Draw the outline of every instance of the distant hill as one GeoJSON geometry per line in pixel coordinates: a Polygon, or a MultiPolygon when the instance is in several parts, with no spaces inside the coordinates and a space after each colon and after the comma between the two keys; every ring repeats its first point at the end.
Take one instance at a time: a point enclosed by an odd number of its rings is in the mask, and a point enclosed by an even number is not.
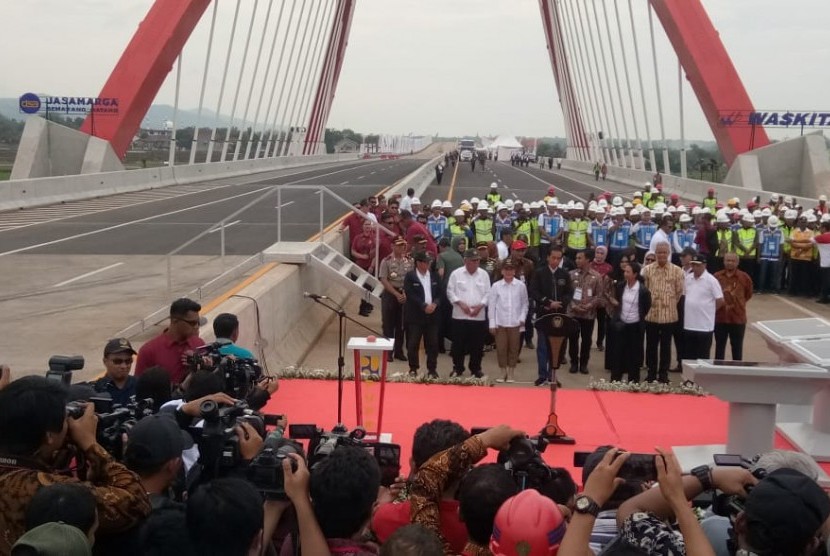
{"type": "MultiPolygon", "coordinates": [[[[166,121],[172,121],[174,110],[172,105],[164,104],[152,104],[147,113],[142,127],[153,129],[161,129],[166,121]]],[[[214,123],[214,112],[205,108],[202,112],[201,119],[198,118],[198,110],[194,109],[190,110],[179,109],[177,117],[177,128],[195,126],[198,120],[200,127],[212,127],[214,123]]],[[[17,98],[0,98],[0,114],[11,119],[21,120],[25,119],[25,114],[20,113],[17,98]]],[[[219,127],[226,126],[230,116],[223,115],[219,122],[219,127]]],[[[240,126],[237,114],[235,125],[240,126]]],[[[249,121],[248,126],[254,123],[249,121]]]]}

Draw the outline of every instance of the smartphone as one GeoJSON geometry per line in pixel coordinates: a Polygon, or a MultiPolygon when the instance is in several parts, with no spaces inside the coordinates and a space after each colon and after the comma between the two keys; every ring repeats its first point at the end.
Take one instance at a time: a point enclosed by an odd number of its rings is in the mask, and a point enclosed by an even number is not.
{"type": "Polygon", "coordinates": [[[655,454],[647,454],[631,453],[619,471],[618,476],[627,480],[647,482],[657,480],[657,471],[655,461],[655,454]]]}
{"type": "Polygon", "coordinates": [[[730,466],[745,467],[748,462],[739,454],[715,454],[713,457],[716,466],[730,466]]]}
{"type": "Polygon", "coordinates": [[[277,414],[264,414],[264,424],[268,427],[276,427],[279,423],[279,421],[283,419],[283,415],[277,414]]]}
{"type": "Polygon", "coordinates": [[[315,424],[289,424],[289,437],[293,439],[312,439],[319,433],[315,424]]]}

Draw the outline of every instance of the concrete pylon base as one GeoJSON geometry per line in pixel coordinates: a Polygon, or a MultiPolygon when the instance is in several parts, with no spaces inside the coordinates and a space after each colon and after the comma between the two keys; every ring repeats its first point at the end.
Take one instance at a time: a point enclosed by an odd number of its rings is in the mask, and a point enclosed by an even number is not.
{"type": "Polygon", "coordinates": [[[725,183],[746,188],[770,191],[811,198],[815,198],[822,194],[830,194],[830,163],[824,137],[821,131],[776,143],[739,155],[731,167],[725,179],[725,183]]]}
{"type": "Polygon", "coordinates": [[[83,174],[124,170],[123,165],[107,141],[61,125],[37,116],[29,116],[26,121],[10,178],[12,180],[83,174]]]}

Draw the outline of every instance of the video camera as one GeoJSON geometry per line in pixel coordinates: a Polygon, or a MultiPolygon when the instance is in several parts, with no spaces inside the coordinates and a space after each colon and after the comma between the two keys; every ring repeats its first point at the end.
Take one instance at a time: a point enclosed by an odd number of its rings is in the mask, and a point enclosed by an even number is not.
{"type": "Polygon", "coordinates": [[[252,358],[240,358],[230,355],[225,355],[220,352],[221,348],[230,344],[226,341],[218,341],[196,348],[195,352],[186,358],[186,364],[190,372],[195,372],[201,370],[209,371],[218,375],[222,381],[222,391],[237,399],[245,399],[263,376],[263,371],[257,360],[252,358]]]}
{"type": "Polygon", "coordinates": [[[313,424],[299,424],[297,425],[289,425],[289,436],[293,439],[309,439],[308,458],[309,470],[313,468],[328,457],[338,446],[353,446],[363,448],[373,455],[378,464],[381,474],[381,484],[388,487],[392,485],[400,472],[400,461],[401,447],[396,444],[365,440],[366,432],[362,427],[358,427],[349,432],[344,428],[336,428],[329,433],[313,424]]]}
{"type": "Polygon", "coordinates": [[[85,361],[83,356],[74,356],[52,355],[48,362],[48,368],[46,375],[47,380],[57,382],[69,387],[72,381],[72,372],[76,370],[80,370],[84,368],[85,361]]]}
{"type": "Polygon", "coordinates": [[[260,452],[250,463],[247,470],[247,478],[256,488],[268,498],[282,500],[287,499],[284,487],[284,477],[283,462],[288,458],[294,472],[297,468],[297,464],[288,454],[295,453],[305,458],[305,454],[301,443],[285,438],[275,440],[267,438],[260,452]]]}
{"type": "MultiPolygon", "coordinates": [[[[520,490],[530,489],[541,490],[547,482],[553,478],[553,473],[551,469],[543,459],[541,454],[546,450],[548,443],[542,436],[513,438],[507,450],[498,452],[497,463],[504,466],[506,470],[510,472],[520,490]]],[[[485,432],[489,428],[475,427],[471,430],[472,436],[485,432]]]]}
{"type": "MultiPolygon", "coordinates": [[[[96,436],[96,441],[117,460],[122,461],[125,447],[123,441],[124,435],[128,435],[134,425],[143,418],[153,414],[154,400],[150,398],[136,400],[134,395],[129,403],[125,405],[115,404],[111,398],[102,396],[92,396],[88,402],[94,404],[94,410],[98,418],[96,436]]],[[[67,404],[66,409],[68,417],[75,419],[81,418],[85,411],[85,403],[76,401],[67,404]]]]}
{"type": "Polygon", "coordinates": [[[242,460],[239,448],[239,438],[236,431],[236,426],[246,423],[252,426],[261,437],[266,438],[266,426],[275,426],[282,416],[278,415],[267,415],[251,410],[246,402],[238,401],[234,405],[221,407],[213,400],[206,400],[200,404],[200,415],[204,421],[203,427],[192,427],[190,431],[199,447],[200,456],[199,462],[207,480],[226,475],[228,471],[237,467],[242,460]]]}
{"type": "MultiPolygon", "coordinates": [[[[727,517],[733,519],[744,510],[746,499],[739,495],[732,495],[717,491],[712,494],[711,501],[711,508],[713,513],[722,517],[727,517]]],[[[741,455],[729,454],[714,454],[714,461],[716,466],[724,466],[741,467],[750,470],[755,461],[745,459],[741,455]]],[[[759,467],[752,471],[752,475],[759,481],[766,477],[767,473],[765,469],[759,467]]],[[[745,485],[744,489],[749,494],[753,488],[752,485],[745,485]]]]}

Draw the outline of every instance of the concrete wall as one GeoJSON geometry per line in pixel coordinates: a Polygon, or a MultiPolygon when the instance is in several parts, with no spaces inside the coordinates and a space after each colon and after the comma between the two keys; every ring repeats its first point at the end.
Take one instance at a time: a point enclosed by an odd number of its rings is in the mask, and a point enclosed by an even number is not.
{"type": "Polygon", "coordinates": [[[324,163],[359,160],[356,154],[332,154],[258,159],[219,163],[210,163],[90,174],[15,180],[0,182],[0,211],[39,206],[161,187],[253,174],[275,170],[324,163]]]}
{"type": "MultiPolygon", "coordinates": [[[[768,200],[771,193],[784,193],[776,190],[764,190],[705,181],[663,174],[664,193],[677,193],[683,198],[701,201],[706,195],[709,188],[714,186],[718,197],[722,202],[731,197],[737,197],[743,201],[757,195],[764,201],[768,200]]],[[[646,182],[651,182],[653,174],[646,171],[608,166],[608,179],[641,189],[646,182]]],[[[593,163],[562,159],[562,168],[593,176],[593,163]]],[[[794,195],[795,201],[807,207],[811,207],[817,204],[816,199],[807,197],[794,195]]]]}
{"type": "Polygon", "coordinates": [[[66,176],[80,173],[90,136],[81,132],[38,117],[29,117],[26,122],[11,175],[11,180],[32,176],[66,176]]]}

